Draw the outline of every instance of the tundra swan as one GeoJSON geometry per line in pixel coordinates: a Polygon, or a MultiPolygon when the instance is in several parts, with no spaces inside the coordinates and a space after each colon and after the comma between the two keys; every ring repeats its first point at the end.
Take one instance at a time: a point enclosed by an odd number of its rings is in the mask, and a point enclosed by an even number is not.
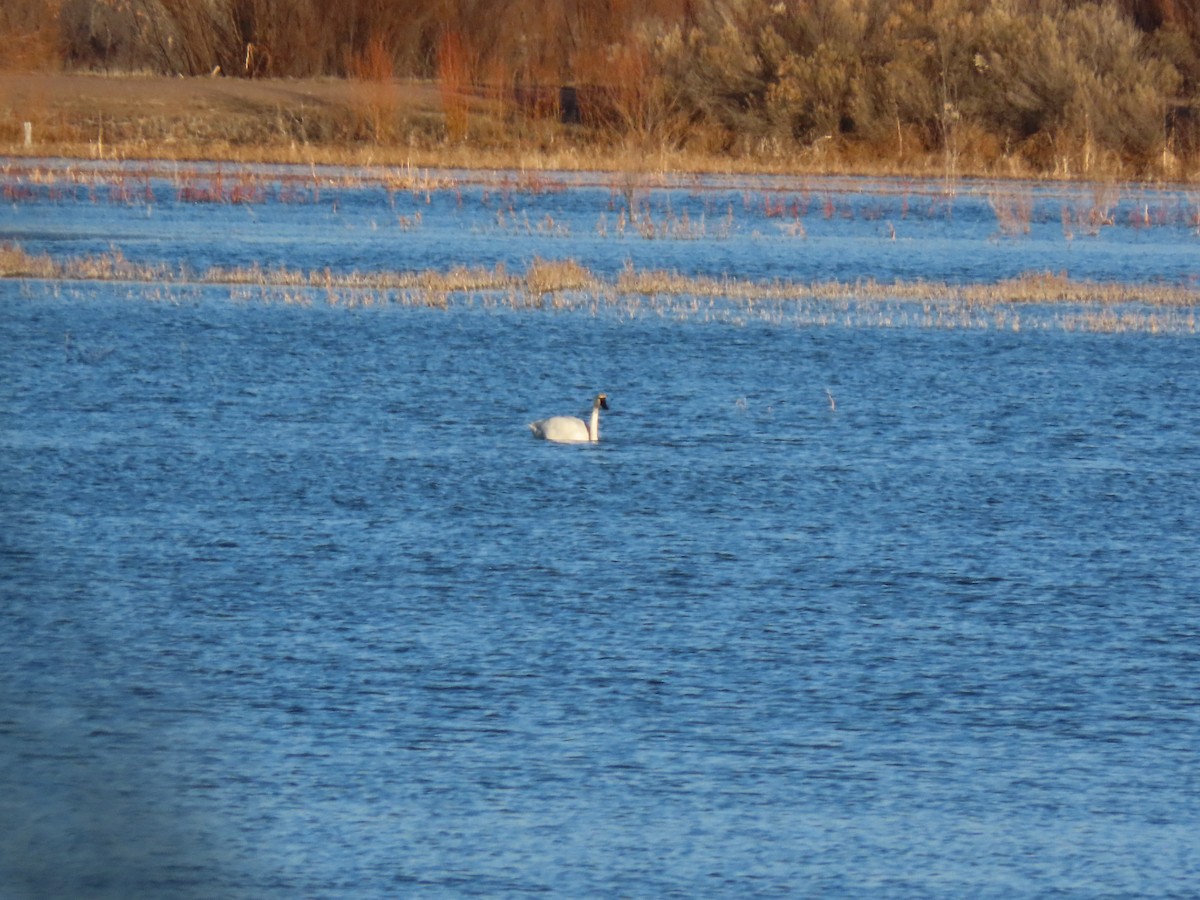
{"type": "Polygon", "coordinates": [[[599,441],[599,409],[608,409],[605,393],[599,393],[593,403],[590,419],[586,424],[582,419],[569,416],[554,416],[531,423],[528,426],[536,437],[554,442],[567,443],[595,442],[599,441]]]}

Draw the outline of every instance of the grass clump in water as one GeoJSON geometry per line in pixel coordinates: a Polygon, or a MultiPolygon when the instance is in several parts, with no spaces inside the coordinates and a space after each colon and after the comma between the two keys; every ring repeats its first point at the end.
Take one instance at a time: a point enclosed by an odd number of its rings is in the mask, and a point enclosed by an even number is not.
{"type": "Polygon", "coordinates": [[[636,269],[630,262],[612,278],[598,275],[575,259],[534,259],[523,273],[511,273],[501,263],[491,268],[461,265],[445,270],[370,272],[251,267],[231,268],[214,267],[200,273],[129,261],[118,250],[56,262],[50,256],[29,254],[17,244],[0,244],[0,278],[69,281],[116,281],[159,285],[225,285],[233,297],[308,306],[322,297],[329,306],[358,307],[399,305],[446,308],[455,303],[481,303],[489,308],[546,309],[634,317],[646,313],[674,319],[743,323],[750,320],[811,326],[1027,329],[1051,327],[1066,330],[1195,333],[1196,312],[1200,309],[1200,287],[1186,284],[1123,284],[1070,279],[1065,273],[1031,272],[994,283],[956,284],[926,281],[756,281],[728,276],[717,278],[656,269],[636,269]]]}

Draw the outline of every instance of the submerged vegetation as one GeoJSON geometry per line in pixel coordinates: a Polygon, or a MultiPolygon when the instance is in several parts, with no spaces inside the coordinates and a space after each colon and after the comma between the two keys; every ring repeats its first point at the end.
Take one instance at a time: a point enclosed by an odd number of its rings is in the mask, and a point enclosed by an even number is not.
{"type": "Polygon", "coordinates": [[[1075,241],[1144,241],[1158,228],[1168,243],[1189,248],[1200,235],[1200,195],[1194,191],[1107,183],[1049,188],[999,181],[948,192],[941,180],[883,180],[864,194],[857,179],[665,176],[624,173],[464,172],[388,166],[341,168],[12,161],[0,166],[0,198],[12,206],[110,206],[151,218],[157,208],[244,208],[251,223],[265,207],[320,209],[322,220],[381,232],[381,247],[393,248],[445,227],[445,216],[485,244],[494,235],[515,239],[529,250],[480,265],[466,240],[458,260],[440,268],[348,265],[190,265],[178,260],[131,260],[120,246],[76,256],[30,252],[15,242],[0,244],[0,279],[54,282],[57,290],[90,283],[124,284],[133,295],[177,302],[199,291],[245,301],[353,308],[388,306],[573,311],[594,315],[814,325],[1116,330],[1195,334],[1200,284],[1191,268],[1150,281],[1105,280],[1039,270],[993,281],[929,277],[756,277],[692,272],[675,252],[695,242],[796,249],[851,227],[881,247],[959,222],[979,240],[1019,250],[1025,240],[1071,247],[1075,241]],[[634,250],[623,258],[606,251],[580,260],[581,248],[614,244],[634,250]],[[636,247],[661,242],[663,254],[637,253],[636,247]],[[581,191],[560,205],[558,195],[581,191]],[[565,238],[572,249],[556,251],[565,238]]]}
{"type": "Polygon", "coordinates": [[[894,280],[756,281],[731,277],[711,278],[664,270],[625,268],[611,279],[590,271],[575,259],[535,260],[520,273],[498,265],[492,268],[458,266],[446,270],[349,272],[281,267],[211,267],[202,271],[132,263],[118,250],[62,260],[30,254],[15,244],[0,245],[0,278],[74,282],[124,282],[135,296],[179,303],[186,288],[221,287],[234,301],[349,308],[400,306],[444,309],[467,306],[517,310],[572,311],[626,318],[648,316],[676,320],[811,326],[1003,329],[1008,331],[1058,329],[1086,331],[1195,334],[1200,306],[1200,287],[1180,285],[1130,285],[1076,280],[1060,274],[1034,272],[993,284],[894,280]]]}
{"type": "Polygon", "coordinates": [[[47,145],[106,154],[336,161],[413,159],[463,165],[588,166],[615,154],[638,167],[937,174],[1200,179],[1200,0],[654,0],[641,4],[600,0],[509,0],[500,4],[458,0],[329,4],[315,0],[124,0],[9,0],[0,11],[0,71],[132,72],[239,79],[336,79],[348,89],[290,103],[280,98],[244,97],[180,119],[170,101],[158,109],[38,108],[36,97],[0,98],[0,142],[15,152],[47,152],[47,145]],[[25,121],[43,143],[24,151],[25,121]]]}

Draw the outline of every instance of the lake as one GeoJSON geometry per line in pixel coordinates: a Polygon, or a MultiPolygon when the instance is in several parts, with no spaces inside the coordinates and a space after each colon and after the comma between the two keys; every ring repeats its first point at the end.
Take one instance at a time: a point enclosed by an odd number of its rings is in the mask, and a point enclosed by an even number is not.
{"type": "MultiPolygon", "coordinates": [[[[1200,890],[1200,553],[1200,362],[1194,330],[1159,334],[1062,328],[1058,310],[1022,307],[1024,328],[804,325],[769,317],[531,310],[464,296],[442,310],[387,302],[352,309],[219,284],[0,280],[0,822],[0,893],[7,897],[792,896],[848,897],[1193,896],[1200,890]],[[585,414],[597,390],[609,394],[599,444],[567,447],[534,440],[525,423],[554,413],[585,414]]],[[[995,185],[959,189],[872,182],[662,184],[628,191],[589,179],[427,182],[427,191],[268,169],[251,199],[187,196],[180,185],[214,185],[208,169],[196,175],[9,176],[0,239],[55,258],[119,249],[127,259],[187,268],[252,264],[363,271],[575,259],[598,273],[633,265],[748,278],[872,277],[987,282],[1048,269],[1081,278],[1195,284],[1200,239],[1188,217],[1195,193],[1125,189],[1095,235],[1068,234],[1061,211],[1092,201],[1093,188],[1020,185],[1003,189],[1032,203],[1030,230],[1000,226],[995,185]],[[781,226],[763,200],[817,198],[781,226]],[[629,198],[646,221],[677,223],[650,237],[635,230],[629,198]]]]}

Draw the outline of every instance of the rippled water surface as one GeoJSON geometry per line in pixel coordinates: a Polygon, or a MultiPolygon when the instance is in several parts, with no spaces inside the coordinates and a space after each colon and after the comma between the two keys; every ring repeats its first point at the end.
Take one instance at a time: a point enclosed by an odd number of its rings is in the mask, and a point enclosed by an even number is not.
{"type": "MultiPolygon", "coordinates": [[[[440,310],[388,306],[357,310],[233,300],[223,287],[0,282],[0,894],[7,897],[782,896],[1194,896],[1200,888],[1200,555],[1200,360],[1194,336],[779,326],[521,311],[472,303],[440,310]],[[584,413],[597,389],[610,396],[599,445],[566,447],[534,441],[524,423],[549,413],[584,413]]],[[[105,220],[81,199],[42,198],[0,212],[7,234],[30,244],[33,216],[47,220],[39,249],[69,254],[152,215],[180,221],[118,248],[168,258],[207,217],[293,215],[274,206],[110,209],[105,220]],[[65,234],[72,217],[90,237],[65,234]]],[[[289,265],[320,266],[332,209],[319,206],[278,244],[289,265]]],[[[259,252],[233,234],[207,237],[203,251],[222,264],[259,252]]],[[[406,231],[362,241],[367,267],[405,253],[406,231]]],[[[1182,261],[1189,237],[1185,229],[1148,253],[1182,261]]],[[[944,266],[950,258],[922,243],[905,264],[944,266]]],[[[1007,260],[1037,241],[978,240],[1007,260]]],[[[546,244],[509,237],[513,254],[547,253],[546,244]]],[[[666,254],[704,253],[704,243],[666,243],[666,254]]]]}

